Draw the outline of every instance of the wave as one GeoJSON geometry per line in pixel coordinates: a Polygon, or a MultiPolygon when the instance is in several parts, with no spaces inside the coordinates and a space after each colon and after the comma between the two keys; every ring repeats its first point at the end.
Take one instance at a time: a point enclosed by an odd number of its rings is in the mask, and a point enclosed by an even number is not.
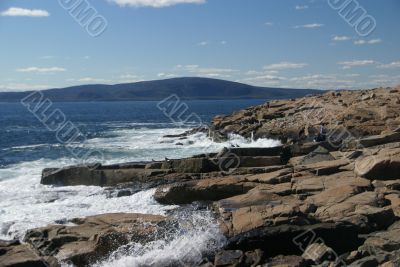
{"type": "Polygon", "coordinates": [[[212,254],[219,249],[226,243],[226,239],[221,232],[217,223],[210,211],[186,211],[182,213],[178,213],[175,217],[178,221],[178,226],[172,229],[168,229],[167,233],[162,234],[160,239],[148,243],[144,245],[139,243],[134,242],[120,248],[116,251],[106,260],[95,264],[91,267],[140,267],[151,266],[155,267],[174,266],[197,266],[203,262],[208,255],[212,254]]]}
{"type": "MultiPolygon", "coordinates": [[[[41,173],[44,168],[56,168],[82,163],[66,151],[60,157],[49,159],[43,158],[38,160],[24,161],[0,169],[0,239],[8,240],[17,238],[21,239],[26,230],[59,222],[65,222],[73,218],[90,216],[99,214],[121,212],[165,215],[172,212],[179,223],[177,228],[171,229],[168,233],[157,240],[145,245],[137,243],[132,243],[122,247],[114,253],[105,261],[96,263],[93,267],[130,266],[177,266],[181,265],[192,266],[201,262],[205,256],[223,246],[225,241],[210,211],[199,210],[187,212],[177,212],[177,207],[160,205],[154,199],[154,189],[139,192],[130,196],[110,199],[106,189],[92,186],[60,187],[45,186],[40,184],[41,173]]],[[[132,124],[128,125],[114,125],[97,137],[89,139],[82,143],[74,143],[65,145],[57,144],[42,144],[12,147],[17,150],[46,149],[42,152],[44,157],[61,145],[71,149],[82,148],[89,151],[93,150],[100,151],[105,155],[103,164],[141,161],[162,160],[166,158],[182,158],[204,153],[217,152],[226,147],[270,147],[280,145],[279,141],[267,139],[250,140],[237,135],[230,135],[227,141],[220,143],[210,140],[205,133],[198,133],[182,138],[168,138],[163,136],[183,134],[187,128],[176,128],[166,124],[166,129],[152,124],[132,124]]]]}
{"type": "Polygon", "coordinates": [[[26,230],[47,225],[59,221],[63,221],[79,217],[84,217],[98,214],[120,212],[155,214],[164,215],[166,211],[173,209],[176,206],[164,206],[157,203],[153,198],[154,190],[142,191],[131,196],[116,198],[109,198],[105,188],[80,186],[72,187],[56,187],[40,185],[40,177],[42,168],[47,167],[56,166],[56,164],[63,164],[70,165],[74,163],[74,160],[65,158],[54,161],[42,160],[31,162],[27,162],[15,165],[10,168],[0,170],[0,177],[5,177],[14,176],[0,182],[0,239],[7,240],[17,238],[22,238],[26,230]]]}

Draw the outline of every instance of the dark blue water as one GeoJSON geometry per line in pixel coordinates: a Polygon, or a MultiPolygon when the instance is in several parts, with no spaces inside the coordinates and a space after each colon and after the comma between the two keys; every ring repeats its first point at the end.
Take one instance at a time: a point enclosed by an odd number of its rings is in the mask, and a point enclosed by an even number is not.
{"type": "MultiPolygon", "coordinates": [[[[111,142],[118,137],[120,132],[126,131],[127,138],[137,133],[148,137],[153,134],[152,129],[166,129],[166,134],[170,129],[186,127],[177,125],[157,108],[157,102],[147,101],[145,102],[104,102],[72,103],[53,103],[52,109],[58,108],[64,113],[67,119],[75,125],[89,142],[99,140],[110,146],[107,140],[111,142]]],[[[56,159],[71,156],[66,144],[61,143],[57,140],[55,132],[50,131],[31,113],[21,103],[0,103],[0,168],[26,161],[34,161],[40,159],[56,159]]],[[[217,114],[228,114],[243,108],[264,103],[266,100],[236,100],[234,101],[185,101],[189,109],[186,114],[193,112],[199,116],[203,122],[207,123],[217,114]]],[[[111,157],[117,153],[132,153],[133,149],[128,152],[108,149],[104,151],[107,157],[111,157]]],[[[81,149],[89,150],[93,149],[93,145],[81,149]]],[[[98,149],[102,144],[97,144],[98,149]]]]}

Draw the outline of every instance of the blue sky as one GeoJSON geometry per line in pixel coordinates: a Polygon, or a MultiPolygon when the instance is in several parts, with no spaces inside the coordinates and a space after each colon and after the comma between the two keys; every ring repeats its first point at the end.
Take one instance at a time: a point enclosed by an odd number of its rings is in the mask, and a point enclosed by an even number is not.
{"type": "Polygon", "coordinates": [[[376,21],[376,28],[369,36],[363,37],[324,0],[116,0],[0,0],[0,91],[15,91],[64,87],[72,85],[95,83],[111,84],[187,76],[202,76],[242,82],[254,85],[279,87],[337,89],[368,88],[400,84],[400,0],[358,0],[359,5],[376,21]],[[95,9],[96,15],[107,20],[107,27],[99,36],[93,37],[61,3],[71,2],[86,2],[95,9]]]}

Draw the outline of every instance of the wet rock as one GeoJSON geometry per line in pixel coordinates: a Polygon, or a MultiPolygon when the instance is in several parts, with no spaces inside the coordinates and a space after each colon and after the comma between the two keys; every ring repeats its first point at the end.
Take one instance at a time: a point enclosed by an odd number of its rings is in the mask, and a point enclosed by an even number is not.
{"type": "Polygon", "coordinates": [[[267,264],[266,264],[262,266],[269,267],[305,267],[309,266],[309,264],[305,259],[300,256],[278,256],[269,260],[267,264]]]}
{"type": "Polygon", "coordinates": [[[174,160],[170,160],[162,164],[162,169],[171,169],[176,172],[183,173],[206,173],[215,171],[219,171],[219,165],[214,162],[206,158],[187,158],[189,159],[174,160]]]}
{"type": "Polygon", "coordinates": [[[163,162],[154,162],[146,164],[145,169],[162,169],[163,162]]]}
{"type": "Polygon", "coordinates": [[[256,266],[260,264],[264,261],[264,253],[261,249],[257,249],[253,251],[249,251],[245,253],[245,257],[244,264],[246,266],[256,266]]]}
{"type": "Polygon", "coordinates": [[[61,225],[51,225],[46,227],[34,229],[27,232],[24,240],[43,256],[53,256],[62,261],[69,261],[78,266],[86,266],[98,261],[104,259],[119,247],[130,242],[146,243],[155,239],[157,235],[161,233],[168,222],[166,218],[162,216],[135,214],[107,214],[72,220],[73,226],[61,225]]]}
{"type": "Polygon", "coordinates": [[[3,267],[58,267],[57,261],[51,257],[42,257],[35,252],[34,248],[33,248],[26,244],[22,244],[18,241],[0,241],[0,266],[3,267]]]}
{"type": "Polygon", "coordinates": [[[225,251],[221,251],[216,254],[214,263],[215,267],[235,266],[239,266],[242,263],[244,255],[242,251],[238,250],[223,250],[225,251]]]}
{"type": "Polygon", "coordinates": [[[133,193],[129,190],[121,190],[117,192],[117,197],[125,197],[133,195],[131,194],[133,193]]]}
{"type": "Polygon", "coordinates": [[[114,186],[122,183],[126,183],[136,181],[144,181],[148,178],[160,174],[165,174],[166,170],[147,170],[143,168],[122,168],[119,166],[106,166],[96,165],[94,166],[75,166],[58,169],[47,169],[43,170],[41,181],[41,184],[61,186],[77,186],[81,185],[90,186],[114,186]]]}

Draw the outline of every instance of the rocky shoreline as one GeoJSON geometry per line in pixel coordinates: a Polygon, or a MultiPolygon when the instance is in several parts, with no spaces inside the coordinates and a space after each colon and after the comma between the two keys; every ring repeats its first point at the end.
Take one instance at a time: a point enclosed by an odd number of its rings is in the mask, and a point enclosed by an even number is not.
{"type": "MultiPolygon", "coordinates": [[[[111,165],[76,166],[43,170],[41,184],[60,186],[92,185],[105,187],[112,197],[128,196],[140,190],[156,188],[154,199],[161,204],[176,205],[190,209],[200,208],[212,211],[226,240],[224,247],[194,265],[203,267],[242,266],[360,266],[400,266],[400,88],[380,88],[376,90],[331,92],[321,95],[289,100],[278,100],[237,112],[228,116],[216,116],[209,130],[214,140],[223,139],[232,133],[251,138],[272,138],[281,140],[282,146],[267,148],[227,148],[219,152],[195,156],[191,158],[158,162],[111,165]],[[312,141],[322,134],[324,141],[312,141]]],[[[177,224],[173,217],[137,214],[105,214],[76,219],[64,224],[53,225],[28,231],[23,241],[0,241],[0,266],[59,266],[61,260],[77,266],[88,266],[108,257],[114,250],[133,241],[146,244],[177,224]]],[[[169,266],[180,266],[178,262],[171,262],[169,266]]]]}

